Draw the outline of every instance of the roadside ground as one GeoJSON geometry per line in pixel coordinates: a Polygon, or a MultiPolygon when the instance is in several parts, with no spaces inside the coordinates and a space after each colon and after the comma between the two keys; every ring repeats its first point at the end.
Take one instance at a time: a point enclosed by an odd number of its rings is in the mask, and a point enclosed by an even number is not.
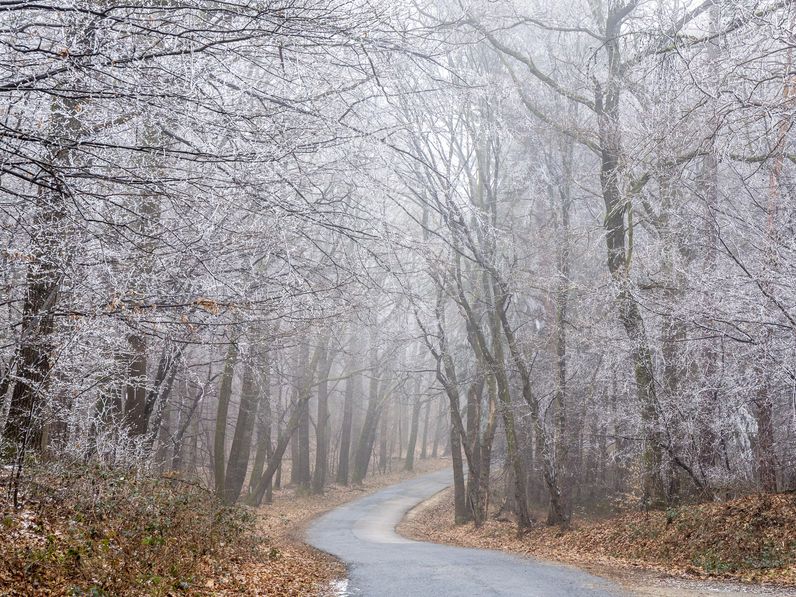
{"type": "MultiPolygon", "coordinates": [[[[760,595],[796,596],[796,586],[787,583],[790,578],[796,579],[796,566],[787,563],[777,570],[766,569],[767,578],[781,582],[743,582],[729,578],[729,571],[714,570],[712,574],[697,566],[682,566],[664,561],[645,561],[640,557],[622,557],[638,546],[611,544],[611,534],[605,529],[612,529],[619,537],[628,520],[589,522],[579,523],[573,531],[561,533],[558,529],[539,525],[520,538],[517,534],[515,525],[509,520],[490,520],[479,529],[470,524],[456,526],[453,522],[453,497],[451,489],[447,489],[412,509],[398,527],[399,533],[412,539],[470,547],[507,551],[540,559],[571,564],[594,574],[608,578],[637,595],[656,597],[698,597],[720,595],[731,597],[760,595]],[[723,573],[726,578],[714,578],[723,573]]],[[[652,535],[657,521],[651,518],[646,527],[638,526],[652,535]]],[[[655,552],[655,546],[649,544],[649,553],[655,552]]],[[[670,562],[678,562],[678,558],[672,557],[670,562]]],[[[796,542],[796,534],[790,538],[796,542]]],[[[764,532],[757,528],[754,533],[764,532]]]]}
{"type": "Polygon", "coordinates": [[[338,506],[375,492],[380,489],[420,475],[450,466],[450,461],[443,459],[416,460],[413,472],[403,471],[403,460],[392,461],[392,473],[370,475],[360,486],[328,486],[323,495],[303,495],[291,487],[274,492],[273,504],[264,505],[257,510],[257,528],[263,540],[261,557],[243,563],[233,578],[221,575],[204,587],[209,593],[228,597],[241,594],[298,597],[335,595],[346,574],[345,566],[339,560],[304,543],[302,533],[313,519],[338,506]]]}

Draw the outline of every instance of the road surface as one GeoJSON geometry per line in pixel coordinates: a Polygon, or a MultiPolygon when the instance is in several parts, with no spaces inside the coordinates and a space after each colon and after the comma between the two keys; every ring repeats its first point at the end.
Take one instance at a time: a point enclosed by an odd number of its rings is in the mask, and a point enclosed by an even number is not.
{"type": "Polygon", "coordinates": [[[601,597],[626,595],[619,587],[609,581],[568,566],[552,564],[493,551],[455,547],[415,541],[399,536],[394,529],[407,511],[451,484],[451,472],[441,471],[395,485],[331,511],[310,526],[307,535],[310,544],[338,557],[347,564],[349,572],[348,584],[339,594],[366,597],[478,597],[484,596],[601,597]]]}

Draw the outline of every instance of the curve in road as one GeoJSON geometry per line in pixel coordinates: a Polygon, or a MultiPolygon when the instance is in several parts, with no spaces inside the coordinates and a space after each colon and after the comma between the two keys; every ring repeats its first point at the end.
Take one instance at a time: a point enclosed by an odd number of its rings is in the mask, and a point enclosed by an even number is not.
{"type": "Polygon", "coordinates": [[[311,525],[307,533],[310,544],[343,560],[348,565],[349,581],[343,594],[367,597],[440,597],[482,596],[519,597],[602,597],[626,595],[619,587],[609,581],[568,566],[548,563],[489,550],[463,548],[415,541],[399,536],[394,528],[409,509],[452,484],[450,471],[440,471],[395,485],[331,511],[311,525]]]}

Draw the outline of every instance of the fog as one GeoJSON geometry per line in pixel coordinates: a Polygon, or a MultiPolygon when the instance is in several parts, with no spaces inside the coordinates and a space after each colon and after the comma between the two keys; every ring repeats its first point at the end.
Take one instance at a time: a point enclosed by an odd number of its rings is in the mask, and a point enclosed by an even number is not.
{"type": "Polygon", "coordinates": [[[592,0],[464,1],[308,0],[127,2],[79,0],[37,4],[14,0],[0,7],[0,273],[0,394],[3,461],[15,470],[8,483],[24,483],[28,458],[83,462],[186,477],[211,489],[227,503],[267,504],[275,488],[290,485],[316,493],[435,457],[449,459],[454,474],[455,518],[480,524],[498,510],[512,512],[520,528],[531,526],[532,509],[544,509],[550,524],[566,524],[578,509],[610,507],[619,498],[647,507],[793,488],[796,481],[794,174],[794,8],[791,2],[592,0]]]}

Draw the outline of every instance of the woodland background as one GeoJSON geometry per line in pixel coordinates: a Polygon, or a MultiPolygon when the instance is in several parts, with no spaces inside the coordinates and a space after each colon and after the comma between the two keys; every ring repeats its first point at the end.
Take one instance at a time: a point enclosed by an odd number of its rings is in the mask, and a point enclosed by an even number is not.
{"type": "Polygon", "coordinates": [[[789,0],[530,0],[470,1],[292,0],[121,2],[114,0],[8,1],[0,6],[0,386],[3,458],[10,502],[32,496],[43,471],[77,465],[147,477],[169,474],[210,489],[227,504],[268,502],[274,487],[291,484],[314,493],[429,456],[450,455],[455,475],[455,520],[483,523],[491,512],[510,512],[521,529],[530,526],[533,508],[545,508],[549,524],[568,525],[574,510],[609,511],[619,503],[653,507],[796,488],[796,402],[793,101],[796,4],[789,0]]]}

